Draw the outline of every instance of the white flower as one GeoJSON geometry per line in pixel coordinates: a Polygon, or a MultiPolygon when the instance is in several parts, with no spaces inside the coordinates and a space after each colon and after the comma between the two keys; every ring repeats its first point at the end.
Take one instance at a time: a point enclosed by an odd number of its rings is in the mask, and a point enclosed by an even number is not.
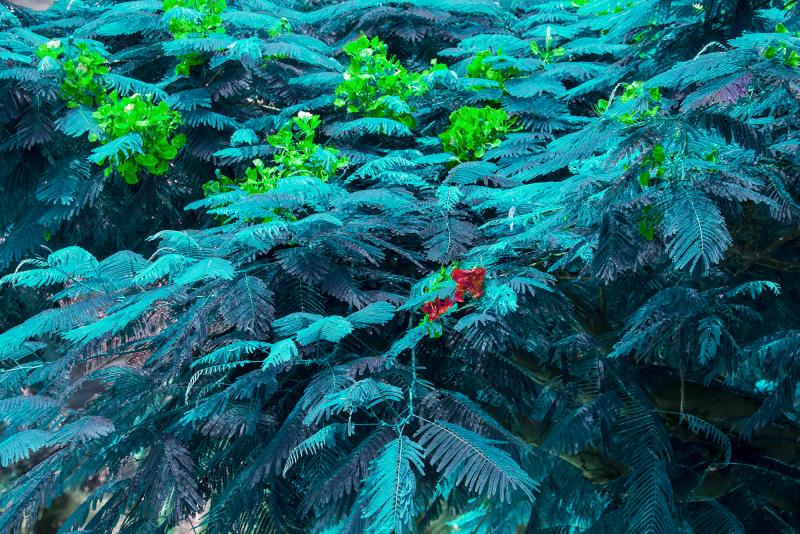
{"type": "Polygon", "coordinates": [[[311,118],[312,116],[313,115],[309,112],[305,111],[300,111],[298,114],[298,118],[305,119],[311,118]]]}
{"type": "Polygon", "coordinates": [[[51,40],[46,43],[46,48],[50,49],[54,49],[62,47],[61,46],[61,41],[59,40],[51,40]]]}
{"type": "Polygon", "coordinates": [[[124,109],[125,112],[129,113],[134,110],[135,106],[135,105],[131,103],[127,105],[126,105],[124,109]]]}
{"type": "Polygon", "coordinates": [[[346,71],[343,75],[344,80],[349,80],[351,79],[351,75],[347,72],[346,71]]]}

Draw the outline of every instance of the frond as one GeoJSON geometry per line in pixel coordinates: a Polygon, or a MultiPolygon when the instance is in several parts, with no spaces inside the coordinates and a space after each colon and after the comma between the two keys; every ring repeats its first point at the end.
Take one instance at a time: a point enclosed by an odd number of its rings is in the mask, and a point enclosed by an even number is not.
{"type": "Polygon", "coordinates": [[[731,461],[732,453],[732,445],[729,437],[717,427],[698,417],[688,414],[681,415],[681,421],[686,423],[691,431],[697,433],[701,433],[714,442],[721,450],[723,454],[723,462],[726,464],[731,461]]]}
{"type": "Polygon", "coordinates": [[[82,106],[69,110],[63,117],[56,121],[55,125],[57,129],[72,137],[80,137],[87,134],[93,134],[99,137],[103,134],[96,121],[92,115],[92,111],[82,106]]]}
{"type": "Polygon", "coordinates": [[[412,531],[415,514],[414,500],[416,488],[416,476],[413,468],[423,473],[422,447],[404,435],[386,444],[381,454],[372,461],[369,474],[360,493],[360,499],[364,502],[361,516],[369,522],[368,532],[375,533],[387,532],[406,533],[412,531]]]}
{"type": "Polygon", "coordinates": [[[686,185],[678,184],[671,188],[665,199],[664,221],[662,227],[667,243],[667,251],[676,269],[687,268],[691,271],[698,269],[705,272],[724,258],[725,252],[732,243],[732,239],[725,223],[724,217],[716,205],[701,192],[686,185]]]}
{"type": "Polygon", "coordinates": [[[387,402],[401,402],[404,398],[403,392],[399,387],[369,378],[356,381],[344,389],[325,395],[316,405],[309,409],[303,421],[307,425],[312,425],[321,420],[327,420],[332,416],[344,412],[351,414],[360,409],[370,409],[387,402]]]}
{"type": "Polygon", "coordinates": [[[398,136],[411,136],[412,132],[407,126],[393,119],[368,117],[345,122],[337,123],[329,127],[328,132],[333,138],[340,137],[364,135],[368,134],[373,135],[384,135],[393,137],[398,136]]]}
{"type": "Polygon", "coordinates": [[[115,165],[119,165],[126,159],[138,154],[143,154],[143,140],[140,134],[136,133],[129,133],[121,137],[112,140],[94,149],[88,158],[94,164],[102,165],[108,160],[115,165]]]}
{"type": "Polygon", "coordinates": [[[336,436],[345,433],[347,429],[347,425],[341,424],[333,424],[325,426],[297,445],[290,453],[283,467],[283,476],[301,459],[306,456],[315,454],[324,448],[333,446],[336,436]]]}
{"type": "Polygon", "coordinates": [[[50,437],[50,433],[46,431],[37,429],[27,429],[12,435],[0,443],[0,466],[5,468],[12,464],[30,457],[30,454],[48,445],[50,437]]]}
{"type": "Polygon", "coordinates": [[[457,484],[462,484],[468,489],[491,497],[498,496],[504,501],[509,501],[513,490],[519,491],[533,501],[533,491],[539,486],[513,459],[508,453],[497,447],[501,442],[491,440],[456,425],[442,421],[426,423],[415,435],[425,451],[425,458],[445,477],[454,476],[457,484]]]}

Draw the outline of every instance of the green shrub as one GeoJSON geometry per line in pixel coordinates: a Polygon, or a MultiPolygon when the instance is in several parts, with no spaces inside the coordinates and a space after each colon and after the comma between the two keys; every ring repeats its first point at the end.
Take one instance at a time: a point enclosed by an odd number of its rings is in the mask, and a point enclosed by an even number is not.
{"type": "Polygon", "coordinates": [[[107,59],[100,53],[90,48],[87,43],[79,43],[65,48],[60,40],[52,40],[39,46],[37,56],[41,59],[50,58],[57,60],[63,55],[68,55],[63,64],[63,80],[60,89],[60,97],[67,102],[67,106],[73,108],[82,105],[89,107],[94,107],[104,100],[106,95],[101,77],[109,72],[107,59]]]}
{"type": "Polygon", "coordinates": [[[521,72],[512,58],[503,54],[502,50],[498,50],[497,54],[493,54],[489,49],[476,54],[473,59],[467,67],[467,75],[471,78],[478,78],[496,81],[502,90],[506,81],[520,76],[521,72]]]}
{"type": "Polygon", "coordinates": [[[316,131],[321,123],[320,115],[314,115],[307,112],[300,112],[297,116],[290,120],[276,133],[267,137],[268,143],[277,149],[273,157],[275,165],[272,172],[280,178],[291,176],[313,176],[324,182],[334,176],[336,172],[348,164],[348,158],[339,156],[339,150],[323,147],[315,142],[316,131]]]}
{"type": "MultiPolygon", "coordinates": [[[[661,94],[660,90],[656,87],[645,89],[643,82],[635,81],[634,82],[621,84],[623,92],[619,99],[623,103],[631,103],[631,105],[627,106],[617,115],[617,119],[623,124],[627,126],[639,124],[657,115],[660,109],[661,94]]],[[[597,112],[602,114],[608,111],[611,105],[610,100],[600,99],[595,108],[597,112]]]]}
{"type": "Polygon", "coordinates": [[[234,181],[223,175],[218,175],[217,180],[204,184],[204,189],[207,195],[219,192],[235,182],[245,191],[252,194],[264,193],[274,188],[280,179],[292,176],[311,176],[323,181],[327,181],[348,164],[348,159],[339,155],[339,150],[323,147],[315,142],[316,130],[321,123],[320,116],[301,111],[297,116],[288,121],[274,134],[267,136],[267,142],[276,149],[271,166],[267,166],[261,159],[253,160],[252,165],[246,169],[244,177],[234,181]]]}
{"type": "Polygon", "coordinates": [[[165,13],[174,8],[184,8],[193,10],[199,13],[199,18],[172,17],[169,22],[169,30],[175,39],[181,39],[191,36],[202,37],[225,32],[222,22],[221,14],[227,7],[226,0],[164,0],[163,7],[165,13]]]}
{"type": "Polygon", "coordinates": [[[279,35],[290,33],[292,32],[292,27],[290,22],[286,17],[282,17],[277,24],[268,31],[268,35],[271,37],[275,37],[279,35]]]}
{"type": "Polygon", "coordinates": [[[444,150],[451,153],[457,157],[459,161],[467,161],[481,159],[489,149],[497,146],[504,135],[513,130],[515,119],[509,118],[505,110],[488,107],[479,108],[464,106],[450,114],[450,126],[440,136],[444,150]]]}
{"type": "Polygon", "coordinates": [[[542,61],[542,66],[544,67],[553,62],[555,58],[560,57],[566,54],[564,47],[554,47],[550,25],[546,28],[545,41],[544,46],[540,47],[536,41],[531,41],[530,45],[531,53],[536,57],[542,61]]]}
{"type": "Polygon", "coordinates": [[[388,50],[386,44],[376,37],[370,39],[363,35],[360,38],[345,45],[343,50],[351,59],[349,66],[343,75],[343,80],[335,90],[336,98],[334,102],[337,107],[345,107],[349,113],[358,113],[372,117],[391,118],[413,128],[414,121],[411,115],[412,109],[406,102],[411,98],[425,93],[428,89],[422,77],[427,72],[419,73],[409,72],[396,58],[387,56],[388,50]]]}
{"type": "MultiPolygon", "coordinates": [[[[169,167],[169,162],[175,158],[178,150],[185,144],[186,138],[184,134],[175,134],[176,129],[181,125],[181,113],[169,109],[165,102],[155,103],[138,95],[121,98],[115,90],[93,115],[108,141],[118,139],[129,134],[138,134],[141,138],[141,149],[133,153],[121,157],[117,155],[118,165],[109,164],[105,170],[105,175],[109,176],[115,168],[130,185],[139,182],[139,173],[143,169],[152,175],[164,175],[169,167]]],[[[104,157],[99,160],[100,165],[106,164],[109,158],[104,157]]],[[[90,134],[90,140],[94,141],[99,138],[94,134],[90,134]]]]}
{"type": "MultiPolygon", "coordinates": [[[[176,8],[182,8],[196,11],[200,15],[195,18],[177,15],[169,18],[168,29],[175,39],[183,39],[189,37],[207,37],[211,35],[225,33],[225,29],[222,25],[222,19],[221,15],[227,7],[226,0],[164,0],[163,7],[165,14],[176,8]]],[[[193,53],[182,57],[175,70],[177,74],[188,76],[192,66],[204,64],[206,60],[205,55],[198,53],[193,53]]]]}

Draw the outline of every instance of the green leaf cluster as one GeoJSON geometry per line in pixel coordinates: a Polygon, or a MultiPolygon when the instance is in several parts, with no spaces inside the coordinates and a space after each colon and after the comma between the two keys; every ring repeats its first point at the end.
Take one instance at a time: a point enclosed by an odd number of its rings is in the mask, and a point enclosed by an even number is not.
{"type": "Polygon", "coordinates": [[[652,179],[662,179],[666,172],[664,165],[667,156],[663,144],[656,144],[653,148],[643,159],[639,176],[639,184],[644,187],[649,186],[652,179]]]}
{"type": "Polygon", "coordinates": [[[557,58],[565,55],[566,51],[563,47],[553,46],[553,40],[550,26],[547,26],[546,30],[544,47],[540,47],[536,41],[531,41],[530,45],[531,53],[542,61],[542,65],[543,67],[551,63],[557,58]]]}
{"type": "Polygon", "coordinates": [[[60,40],[51,40],[41,45],[37,50],[37,56],[44,61],[47,57],[57,61],[64,53],[68,56],[63,63],[63,80],[60,89],[60,97],[67,102],[67,106],[73,108],[83,105],[93,107],[105,99],[106,94],[102,77],[109,72],[108,61],[102,54],[90,48],[88,44],[83,42],[71,45],[65,48],[60,40]]]}
{"type": "Polygon", "coordinates": [[[179,112],[170,110],[166,103],[153,104],[151,99],[136,94],[121,98],[116,90],[108,94],[103,77],[109,73],[108,61],[104,55],[93,49],[85,42],[74,44],[70,41],[66,48],[61,40],[51,40],[39,46],[35,53],[42,61],[59,61],[63,56],[63,79],[60,89],[60,97],[67,102],[69,108],[89,107],[98,109],[92,114],[97,123],[98,130],[90,131],[88,138],[91,142],[104,141],[106,145],[95,150],[94,161],[100,165],[107,165],[104,172],[107,178],[116,169],[130,185],[139,182],[138,173],[143,169],[154,175],[164,175],[169,167],[169,162],[176,157],[178,149],[185,144],[186,138],[184,134],[173,135],[182,120],[179,112]],[[109,143],[129,135],[136,134],[140,137],[129,137],[119,146],[109,143]]]}
{"type": "Polygon", "coordinates": [[[251,166],[246,169],[244,177],[234,181],[223,175],[218,174],[218,179],[203,185],[207,195],[224,191],[227,187],[235,183],[249,194],[260,194],[275,188],[281,178],[296,176],[310,176],[326,182],[349,163],[347,158],[339,155],[339,150],[322,146],[315,142],[316,131],[321,123],[320,116],[301,111],[297,116],[289,120],[275,133],[267,137],[267,142],[276,149],[272,158],[273,165],[267,166],[262,159],[254,159],[251,166]]]}
{"type": "Polygon", "coordinates": [[[476,54],[467,67],[467,75],[471,78],[478,78],[495,81],[497,82],[501,89],[504,89],[504,83],[508,80],[520,76],[521,71],[515,64],[512,58],[503,54],[501,48],[495,54],[490,50],[485,50],[476,54]]]}
{"type": "Polygon", "coordinates": [[[661,212],[652,205],[642,207],[642,216],[638,222],[637,229],[642,236],[649,241],[652,241],[663,219],[661,212]]]}
{"type": "Polygon", "coordinates": [[[58,60],[64,52],[63,46],[60,40],[51,40],[40,45],[36,51],[36,55],[41,59],[47,58],[47,57],[58,60]]]}
{"type": "MultiPolygon", "coordinates": [[[[628,9],[633,8],[636,4],[634,1],[630,0],[626,2],[619,1],[611,2],[594,2],[591,0],[572,0],[573,5],[580,8],[591,7],[595,7],[590,12],[593,17],[603,17],[617,15],[624,13],[628,9]]],[[[700,6],[699,8],[702,9],[702,4],[694,4],[693,7],[700,6]]],[[[601,30],[601,34],[606,31],[608,30],[601,30]]]]}
{"type": "Polygon", "coordinates": [[[192,10],[198,13],[199,17],[184,17],[178,16],[170,18],[169,25],[169,30],[175,39],[183,39],[190,36],[197,37],[206,37],[213,34],[225,33],[225,29],[222,24],[222,19],[221,15],[227,7],[226,0],[164,0],[163,5],[164,12],[177,8],[192,10]]]}
{"type": "Polygon", "coordinates": [[[283,34],[287,34],[292,32],[292,27],[290,21],[285,17],[281,17],[278,23],[274,26],[267,32],[270,37],[276,37],[283,34]]]}
{"type": "Polygon", "coordinates": [[[217,168],[215,172],[216,179],[205,182],[202,186],[205,196],[211,196],[226,192],[236,185],[236,181],[225,175],[217,168]]]}
{"type": "MultiPolygon", "coordinates": [[[[142,141],[142,149],[140,153],[122,158],[116,166],[109,164],[104,171],[106,176],[110,176],[115,167],[128,184],[136,184],[139,180],[139,173],[143,170],[156,176],[165,174],[169,168],[169,162],[175,158],[179,149],[185,144],[186,135],[174,133],[181,124],[181,114],[177,111],[171,110],[164,100],[157,104],[136,94],[128,97],[121,97],[114,90],[93,115],[105,135],[110,139],[118,139],[129,134],[140,134],[142,141]]],[[[99,165],[107,163],[107,158],[100,158],[99,165]]],[[[90,133],[90,140],[97,141],[97,136],[90,133]]]]}
{"type": "MultiPolygon", "coordinates": [[[[221,15],[227,7],[226,0],[164,0],[163,7],[165,14],[176,8],[184,10],[188,13],[192,13],[196,16],[189,16],[181,14],[170,16],[168,25],[169,30],[175,39],[184,39],[188,37],[207,37],[211,35],[226,33],[221,15]]],[[[176,74],[189,76],[192,67],[206,63],[205,55],[198,53],[191,53],[182,57],[175,70],[176,74]]]]}
{"type": "Polygon", "coordinates": [[[428,87],[423,78],[426,73],[409,72],[396,57],[388,57],[388,46],[377,37],[369,38],[363,35],[359,38],[345,45],[342,50],[350,57],[350,64],[344,73],[342,82],[336,87],[334,104],[338,107],[345,107],[349,113],[359,113],[371,117],[390,118],[398,121],[412,128],[415,122],[411,115],[412,109],[406,102],[411,98],[427,92],[428,87]]]}
{"type": "Polygon", "coordinates": [[[320,116],[301,111],[297,116],[293,118],[281,127],[278,132],[267,137],[268,143],[277,149],[273,157],[275,165],[272,172],[280,178],[290,176],[313,176],[322,181],[326,181],[348,164],[348,158],[339,155],[339,151],[333,148],[323,147],[315,142],[316,131],[321,123],[320,116]]]}
{"type": "MultiPolygon", "coordinates": [[[[792,68],[797,68],[800,64],[800,54],[793,48],[785,44],[773,44],[775,45],[770,45],[764,50],[763,54],[766,59],[778,59],[786,66],[792,68]]],[[[789,33],[785,26],[779,23],[776,28],[776,33],[789,33]]]]}
{"type": "Polygon", "coordinates": [[[505,110],[488,107],[479,108],[464,106],[450,114],[450,125],[440,136],[444,150],[452,154],[461,162],[481,159],[489,149],[498,146],[505,135],[514,130],[515,119],[507,114],[505,110]]]}
{"type": "MultiPolygon", "coordinates": [[[[624,83],[620,85],[623,90],[620,100],[623,104],[629,104],[617,115],[617,119],[626,126],[630,126],[640,124],[657,115],[660,109],[660,104],[662,97],[661,93],[658,87],[644,88],[644,82],[639,81],[635,81],[630,83],[624,83]]],[[[607,112],[610,108],[611,104],[611,100],[600,99],[597,103],[596,110],[601,114],[607,112]]]]}

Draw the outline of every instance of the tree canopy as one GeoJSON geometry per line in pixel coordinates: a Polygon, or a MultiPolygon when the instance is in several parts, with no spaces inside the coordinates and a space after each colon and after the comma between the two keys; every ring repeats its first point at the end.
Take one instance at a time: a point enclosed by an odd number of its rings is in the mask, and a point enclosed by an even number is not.
{"type": "Polygon", "coordinates": [[[800,20],[794,0],[435,0],[151,0],[115,1],[58,0],[42,13],[0,3],[0,414],[0,534],[39,527],[60,532],[171,532],[174,527],[230,533],[582,532],[639,534],[791,531],[800,528],[800,437],[797,406],[800,375],[800,166],[800,20]],[[46,517],[65,495],[77,495],[57,522],[46,517]]]}

